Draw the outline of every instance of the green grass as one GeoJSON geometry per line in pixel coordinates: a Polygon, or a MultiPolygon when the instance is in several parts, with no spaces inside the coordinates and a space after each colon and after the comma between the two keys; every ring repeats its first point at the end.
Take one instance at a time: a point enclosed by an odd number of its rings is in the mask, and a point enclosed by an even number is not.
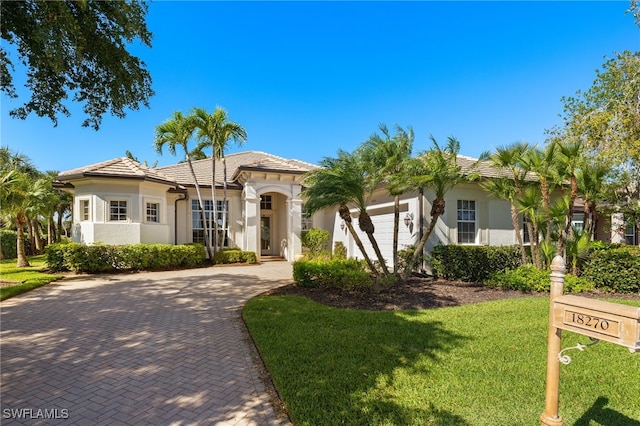
{"type": "MultiPolygon", "coordinates": [[[[546,346],[549,302],[547,298],[524,298],[432,310],[399,312],[343,310],[324,306],[304,298],[285,296],[265,296],[253,299],[244,307],[243,315],[292,421],[297,425],[538,425],[545,403],[546,346]]],[[[584,351],[569,351],[574,362],[561,368],[560,413],[566,425],[638,425],[640,415],[640,354],[631,354],[626,348],[603,342],[584,351]]],[[[585,337],[564,331],[563,348],[590,341],[585,337]]],[[[640,306],[639,301],[626,303],[640,306]]]]}
{"type": "Polygon", "coordinates": [[[28,291],[62,278],[62,275],[54,275],[41,272],[46,269],[45,255],[29,257],[30,267],[24,268],[16,268],[16,259],[7,259],[0,261],[0,277],[2,281],[15,282],[15,285],[0,288],[0,301],[28,291]]]}

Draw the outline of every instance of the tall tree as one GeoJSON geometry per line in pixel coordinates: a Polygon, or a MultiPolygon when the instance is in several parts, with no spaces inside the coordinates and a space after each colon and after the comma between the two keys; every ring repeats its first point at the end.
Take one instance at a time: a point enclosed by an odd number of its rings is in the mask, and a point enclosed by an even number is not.
{"type": "Polygon", "coordinates": [[[167,145],[169,151],[172,155],[176,155],[176,149],[179,145],[183,150],[193,180],[197,195],[203,224],[205,245],[210,259],[213,261],[213,253],[210,242],[209,231],[204,205],[198,181],[191,161],[190,152],[188,145],[195,130],[195,120],[191,117],[185,117],[180,111],[174,111],[172,118],[157,126],[155,130],[155,138],[154,145],[157,152],[162,155],[163,146],[167,145]]]}
{"type": "MultiPolygon", "coordinates": [[[[319,162],[321,167],[306,174],[304,182],[305,187],[301,195],[306,199],[305,206],[310,215],[324,208],[338,207],[338,212],[348,229],[373,274],[379,275],[377,268],[369,256],[352,223],[352,217],[350,211],[350,207],[358,208],[359,212],[359,221],[360,229],[367,233],[379,259],[382,267],[385,267],[383,259],[372,235],[374,228],[366,211],[367,201],[366,197],[369,191],[366,180],[366,173],[361,159],[355,155],[339,149],[337,158],[326,157],[319,162]]],[[[389,271],[385,271],[386,276],[389,271]]]]}
{"type": "Polygon", "coordinates": [[[225,150],[228,142],[233,141],[240,145],[246,141],[247,137],[247,132],[240,124],[230,121],[227,112],[222,108],[216,107],[212,115],[208,113],[202,108],[194,108],[192,115],[195,121],[197,129],[197,136],[199,143],[194,151],[195,154],[201,156],[204,152],[204,148],[211,148],[212,174],[212,199],[216,212],[213,219],[214,239],[213,246],[215,251],[219,242],[221,247],[224,243],[224,235],[219,239],[218,230],[217,205],[216,201],[215,190],[216,161],[221,160],[223,164],[223,198],[222,221],[222,228],[226,233],[227,201],[227,173],[225,157],[225,150]]]}
{"type": "MultiPolygon", "coordinates": [[[[407,172],[407,182],[416,190],[423,188],[433,191],[434,197],[430,213],[430,222],[428,227],[417,244],[413,253],[407,265],[415,265],[417,259],[421,258],[424,247],[436,225],[437,221],[445,212],[445,196],[448,191],[460,184],[478,178],[474,171],[463,171],[461,166],[456,163],[460,147],[459,141],[453,137],[448,137],[446,146],[440,147],[435,138],[431,135],[432,148],[420,154],[410,162],[407,172]]],[[[412,271],[408,267],[404,273],[405,280],[412,271]]]]}
{"type": "Polygon", "coordinates": [[[565,224],[559,235],[557,250],[558,254],[564,256],[567,239],[572,238],[572,227],[575,201],[578,196],[578,186],[577,173],[584,160],[583,154],[584,146],[580,140],[572,140],[568,137],[565,139],[559,138],[555,140],[558,148],[558,158],[559,163],[558,168],[562,171],[561,178],[569,181],[569,190],[566,217],[565,224]]]}
{"type": "Polygon", "coordinates": [[[29,224],[27,212],[30,207],[34,197],[39,195],[34,189],[37,171],[26,156],[12,151],[7,147],[0,147],[0,201],[3,216],[7,217],[15,225],[17,233],[17,267],[26,267],[30,266],[26,253],[24,242],[24,230],[29,224]]]}
{"type": "Polygon", "coordinates": [[[507,196],[511,206],[512,221],[514,228],[516,237],[520,250],[523,263],[527,263],[527,258],[523,240],[518,222],[516,197],[522,197],[524,184],[527,170],[522,166],[527,163],[522,160],[530,148],[529,144],[522,141],[506,146],[496,148],[495,152],[483,152],[480,157],[481,160],[487,161],[495,168],[506,171],[510,177],[506,180],[501,180],[499,184],[501,188],[493,188],[491,183],[485,184],[485,188],[490,192],[500,189],[493,194],[498,196],[507,196]],[[510,189],[504,187],[508,185],[512,185],[510,189]]]}
{"type": "Polygon", "coordinates": [[[374,133],[369,139],[362,144],[359,150],[368,170],[368,174],[372,181],[371,184],[374,188],[384,183],[390,195],[394,197],[394,209],[393,254],[394,274],[398,273],[398,242],[400,210],[400,195],[410,190],[410,185],[403,185],[403,171],[408,165],[413,148],[414,136],[413,128],[409,127],[406,131],[399,126],[395,125],[395,135],[391,135],[386,125],[382,124],[379,127],[381,135],[374,133]]]}
{"type": "Polygon", "coordinates": [[[104,113],[110,113],[119,118],[126,116],[125,109],[137,110],[142,105],[149,107],[149,99],[154,93],[151,87],[151,78],[144,62],[127,52],[127,47],[137,40],[150,47],[152,34],[147,29],[145,19],[147,7],[143,1],[133,0],[108,1],[92,0],[77,1],[73,0],[57,1],[22,0],[0,2],[1,38],[14,47],[12,52],[0,47],[0,89],[10,97],[16,98],[20,96],[13,83],[14,63],[10,57],[16,54],[27,78],[25,86],[32,96],[26,103],[10,112],[11,116],[24,119],[32,112],[39,116],[47,116],[56,126],[59,114],[70,116],[69,110],[63,102],[73,93],[73,101],[84,104],[83,109],[87,117],[81,125],[98,130],[104,113]]]}

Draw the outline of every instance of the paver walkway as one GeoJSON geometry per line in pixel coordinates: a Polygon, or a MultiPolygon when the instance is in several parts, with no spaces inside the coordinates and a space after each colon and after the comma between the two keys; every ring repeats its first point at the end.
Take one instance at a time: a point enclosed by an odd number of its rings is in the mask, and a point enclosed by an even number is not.
{"type": "Polygon", "coordinates": [[[241,307],[250,297],[291,282],[291,265],[285,262],[271,262],[256,266],[215,267],[174,272],[160,272],[75,278],[50,285],[0,303],[1,419],[3,425],[23,424],[126,425],[268,425],[288,423],[276,415],[264,382],[264,371],[241,318],[241,307]]]}

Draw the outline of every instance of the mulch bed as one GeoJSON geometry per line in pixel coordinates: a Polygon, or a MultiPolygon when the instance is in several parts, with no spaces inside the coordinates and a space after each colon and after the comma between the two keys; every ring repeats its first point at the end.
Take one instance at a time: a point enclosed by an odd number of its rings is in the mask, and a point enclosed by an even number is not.
{"type": "MultiPolygon", "coordinates": [[[[266,294],[273,295],[294,295],[306,297],[324,305],[348,309],[375,310],[417,310],[464,305],[496,300],[516,298],[544,296],[548,297],[548,293],[538,292],[528,292],[490,288],[475,283],[417,278],[412,278],[378,292],[368,288],[353,290],[347,290],[336,288],[305,288],[292,284],[272,290],[266,294]]],[[[583,297],[629,299],[640,300],[640,294],[610,294],[599,292],[592,292],[579,294],[583,297]]]]}

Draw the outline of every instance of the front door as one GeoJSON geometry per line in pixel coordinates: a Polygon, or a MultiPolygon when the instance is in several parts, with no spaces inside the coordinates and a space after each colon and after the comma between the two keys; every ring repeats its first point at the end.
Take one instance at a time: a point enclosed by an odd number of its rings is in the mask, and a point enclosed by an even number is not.
{"type": "Polygon", "coordinates": [[[261,251],[261,255],[266,255],[264,256],[272,255],[272,220],[271,216],[265,216],[261,216],[260,229],[261,251]]]}

